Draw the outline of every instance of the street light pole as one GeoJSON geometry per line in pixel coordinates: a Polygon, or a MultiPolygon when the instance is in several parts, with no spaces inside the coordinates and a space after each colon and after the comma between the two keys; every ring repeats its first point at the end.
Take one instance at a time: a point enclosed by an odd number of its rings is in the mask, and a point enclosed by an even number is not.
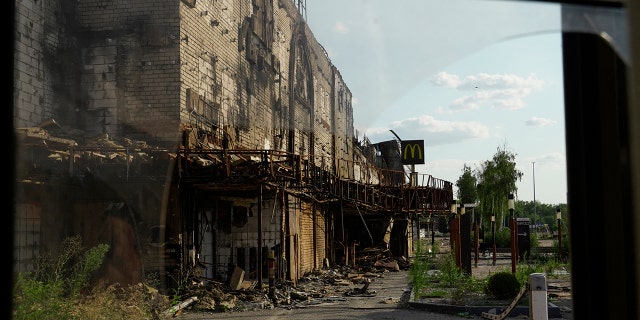
{"type": "Polygon", "coordinates": [[[472,208],[472,214],[474,233],[474,264],[476,268],[477,266],[479,257],[479,228],[478,223],[479,222],[475,221],[474,208],[472,208]]]}
{"type": "Polygon", "coordinates": [[[493,266],[497,265],[496,264],[496,247],[495,228],[495,216],[492,212],[491,221],[492,236],[493,248],[493,266]]]}
{"type": "Polygon", "coordinates": [[[465,213],[465,208],[464,204],[460,199],[461,202],[459,208],[459,214],[457,218],[457,248],[456,250],[458,265],[459,268],[463,269],[462,250],[462,232],[461,228],[462,218],[465,213]]]}
{"type": "Polygon", "coordinates": [[[435,216],[431,216],[430,220],[431,234],[431,244],[433,252],[435,255],[435,250],[434,246],[435,240],[435,232],[434,228],[435,224],[435,216]]]}
{"type": "Polygon", "coordinates": [[[535,176],[535,162],[532,162],[532,166],[533,186],[533,192],[534,210],[534,217],[533,215],[534,223],[534,230],[536,230],[535,221],[535,220],[537,217],[537,210],[536,195],[535,176]]]}
{"type": "Polygon", "coordinates": [[[515,208],[514,200],[514,196],[511,192],[508,197],[508,207],[510,214],[510,223],[511,245],[511,265],[512,273],[515,274],[516,272],[517,246],[516,242],[517,238],[517,226],[516,221],[514,215],[514,206],[515,208]]]}
{"type": "Polygon", "coordinates": [[[556,215],[558,227],[558,259],[561,263],[563,261],[562,256],[562,235],[561,214],[561,210],[558,206],[556,209],[556,215]]]}
{"type": "Polygon", "coordinates": [[[458,207],[457,200],[454,200],[451,206],[451,210],[452,218],[449,223],[450,233],[450,243],[451,251],[455,258],[456,266],[460,267],[459,266],[459,262],[457,252],[459,245],[459,230],[458,225],[459,227],[458,220],[458,207]]]}

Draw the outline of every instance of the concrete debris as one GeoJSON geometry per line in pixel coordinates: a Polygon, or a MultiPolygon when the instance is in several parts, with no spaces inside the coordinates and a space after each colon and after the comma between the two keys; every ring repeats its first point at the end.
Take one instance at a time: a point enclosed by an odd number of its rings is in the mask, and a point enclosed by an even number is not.
{"type": "Polygon", "coordinates": [[[400,299],[390,297],[380,301],[381,304],[398,304],[400,301],[400,299]]]}
{"type": "Polygon", "coordinates": [[[387,268],[391,270],[398,271],[400,271],[400,268],[397,261],[395,260],[390,261],[386,260],[379,260],[375,262],[374,266],[378,267],[382,267],[387,268]]]}
{"type": "Polygon", "coordinates": [[[174,306],[173,306],[164,312],[164,315],[167,316],[175,314],[179,311],[185,308],[194,302],[198,300],[198,298],[194,296],[174,306]]]}
{"type": "Polygon", "coordinates": [[[345,295],[350,296],[364,296],[371,297],[376,295],[376,291],[374,290],[368,290],[369,284],[371,283],[371,279],[365,279],[364,282],[364,286],[361,288],[355,288],[350,291],[345,292],[345,295]]]}
{"type": "Polygon", "coordinates": [[[230,282],[230,287],[234,290],[240,290],[244,281],[244,277],[245,273],[244,270],[236,266],[232,275],[230,282]]]}
{"type": "MultiPolygon", "coordinates": [[[[382,250],[370,250],[365,254],[360,251],[357,268],[342,266],[313,271],[306,274],[296,283],[279,279],[275,279],[273,291],[265,283],[261,287],[255,282],[242,280],[242,269],[236,267],[232,290],[231,284],[224,284],[213,281],[198,281],[198,285],[194,285],[185,289],[184,296],[191,297],[198,297],[197,301],[193,301],[188,307],[198,310],[221,312],[284,308],[288,309],[301,308],[324,303],[334,303],[338,301],[347,301],[351,298],[358,297],[375,297],[378,292],[369,289],[370,284],[378,278],[384,277],[385,273],[396,271],[402,268],[409,268],[409,262],[404,258],[395,259],[388,256],[388,251],[382,250]]],[[[381,303],[392,303],[389,301],[381,301],[381,303]]]]}

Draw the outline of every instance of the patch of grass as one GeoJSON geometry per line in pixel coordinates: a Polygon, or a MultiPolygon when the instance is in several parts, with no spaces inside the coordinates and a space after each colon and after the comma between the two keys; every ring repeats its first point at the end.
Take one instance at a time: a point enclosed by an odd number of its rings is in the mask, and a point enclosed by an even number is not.
{"type": "Polygon", "coordinates": [[[471,276],[465,276],[454,288],[451,293],[451,302],[454,304],[464,304],[467,300],[476,298],[483,295],[484,289],[486,286],[486,281],[483,279],[477,279],[471,276]]]}
{"type": "MultiPolygon", "coordinates": [[[[452,304],[460,304],[471,299],[480,300],[494,298],[487,295],[487,278],[479,279],[463,272],[455,263],[455,258],[451,252],[435,255],[424,252],[425,245],[418,245],[418,254],[410,270],[413,286],[415,299],[428,298],[448,298],[452,304]]],[[[515,277],[521,285],[527,284],[530,273],[542,273],[550,277],[558,277],[556,271],[568,270],[568,266],[555,260],[541,261],[536,260],[518,264],[515,277]]],[[[496,272],[511,272],[508,268],[496,272]]]]}
{"type": "Polygon", "coordinates": [[[18,275],[13,290],[14,319],[72,319],[75,311],[77,310],[75,300],[79,298],[80,291],[87,287],[90,275],[100,267],[109,248],[105,243],[87,250],[83,247],[80,236],[66,238],[62,243],[60,252],[55,256],[48,254],[43,254],[36,259],[35,270],[31,272],[22,273],[18,275]]]}
{"type": "Polygon", "coordinates": [[[157,318],[157,312],[152,310],[164,308],[167,302],[162,300],[160,295],[151,294],[152,290],[143,284],[127,287],[122,287],[116,284],[108,286],[97,283],[90,283],[91,275],[100,268],[109,249],[108,245],[100,244],[92,248],[84,249],[80,236],[66,238],[62,243],[60,252],[56,254],[43,254],[38,257],[33,271],[18,274],[13,290],[13,319],[19,320],[36,319],[48,320],[71,319],[148,319],[157,318]]]}
{"type": "Polygon", "coordinates": [[[449,287],[453,287],[462,282],[468,277],[456,264],[455,259],[452,253],[448,253],[440,256],[437,262],[437,268],[441,271],[438,275],[438,281],[442,286],[449,287]]]}
{"type": "Polygon", "coordinates": [[[409,270],[409,274],[413,281],[413,286],[415,290],[419,291],[423,288],[427,286],[430,279],[429,272],[431,269],[431,267],[434,263],[434,255],[428,251],[428,247],[422,242],[418,242],[416,250],[416,257],[413,264],[411,269],[409,270]]]}
{"type": "Polygon", "coordinates": [[[420,254],[423,247],[418,246],[418,257],[414,262],[410,271],[411,276],[416,299],[423,297],[432,297],[435,295],[445,298],[450,298],[453,303],[460,303],[471,296],[475,296],[482,293],[485,285],[485,281],[481,279],[477,279],[465,273],[456,266],[453,255],[449,253],[436,255],[432,254],[420,254]]]}
{"type": "Polygon", "coordinates": [[[530,263],[526,264],[522,263],[517,265],[516,272],[516,277],[519,283],[522,284],[527,283],[529,280],[529,275],[533,273],[544,273],[544,265],[539,264],[534,262],[535,263],[530,263]]]}
{"type": "Polygon", "coordinates": [[[439,298],[448,297],[452,294],[448,291],[443,289],[433,289],[435,290],[431,290],[420,296],[420,298],[439,298]]]}

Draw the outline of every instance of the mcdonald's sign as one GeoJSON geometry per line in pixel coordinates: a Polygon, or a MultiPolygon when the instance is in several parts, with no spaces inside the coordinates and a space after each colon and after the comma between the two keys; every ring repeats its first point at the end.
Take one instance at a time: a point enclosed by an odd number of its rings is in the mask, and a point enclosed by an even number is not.
{"type": "Polygon", "coordinates": [[[424,155],[424,140],[408,140],[406,141],[401,141],[401,151],[402,163],[403,165],[410,164],[425,164],[424,155]]]}

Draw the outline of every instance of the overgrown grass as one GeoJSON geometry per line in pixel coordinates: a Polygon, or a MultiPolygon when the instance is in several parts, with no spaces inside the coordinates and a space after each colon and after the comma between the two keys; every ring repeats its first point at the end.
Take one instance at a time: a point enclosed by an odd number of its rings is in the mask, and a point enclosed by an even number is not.
{"type": "Polygon", "coordinates": [[[104,243],[92,248],[84,249],[80,235],[64,239],[59,253],[55,255],[43,254],[38,257],[33,271],[21,273],[17,275],[13,291],[13,319],[20,320],[43,319],[41,320],[80,319],[152,319],[147,307],[152,306],[153,302],[144,296],[149,292],[142,285],[131,288],[123,288],[117,285],[105,286],[90,283],[91,275],[100,268],[110,247],[104,243]],[[139,298],[134,307],[121,301],[121,296],[126,296],[128,300],[139,298]],[[132,290],[140,293],[137,295],[131,294],[132,290]]]}
{"type": "MultiPolygon", "coordinates": [[[[428,246],[418,243],[416,258],[410,270],[414,292],[414,299],[418,300],[425,297],[437,297],[449,299],[454,304],[461,303],[470,298],[476,298],[484,296],[488,278],[479,279],[465,273],[456,265],[454,255],[450,252],[439,254],[425,252],[428,246]]],[[[544,273],[548,279],[558,277],[555,271],[568,269],[567,264],[551,259],[542,261],[536,260],[530,260],[526,263],[518,263],[516,270],[516,277],[521,286],[525,285],[529,279],[529,275],[533,273],[544,273]]],[[[505,267],[505,269],[496,271],[511,271],[505,267]]]]}
{"type": "Polygon", "coordinates": [[[422,241],[418,241],[416,249],[416,256],[414,263],[409,271],[410,276],[413,280],[413,287],[418,291],[422,288],[428,285],[429,279],[430,281],[428,274],[429,272],[435,264],[435,258],[437,254],[440,250],[438,244],[436,243],[432,246],[425,245],[422,241]]]}
{"type": "Polygon", "coordinates": [[[410,271],[416,300],[426,296],[448,298],[454,303],[460,303],[469,297],[481,294],[486,284],[484,279],[477,279],[463,272],[457,267],[452,253],[439,254],[439,247],[431,252],[424,252],[424,245],[418,245],[417,252],[417,257],[410,271]]]}

